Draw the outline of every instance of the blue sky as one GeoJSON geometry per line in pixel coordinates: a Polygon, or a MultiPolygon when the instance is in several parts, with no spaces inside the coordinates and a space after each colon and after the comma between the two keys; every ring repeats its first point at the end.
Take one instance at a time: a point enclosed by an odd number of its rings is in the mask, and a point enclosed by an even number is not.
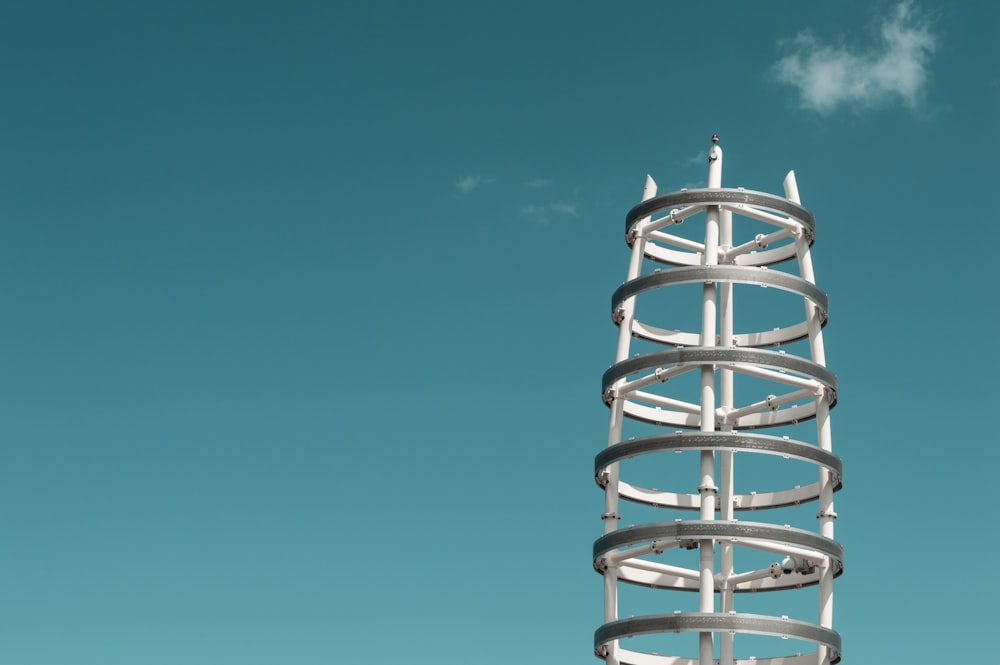
{"type": "Polygon", "coordinates": [[[590,544],[600,533],[601,493],[592,481],[593,456],[606,441],[607,413],[600,400],[600,376],[615,355],[609,298],[626,273],[623,220],[650,172],[663,192],[704,183],[708,137],[717,132],[726,152],[724,184],[778,193],[786,170],[795,168],[803,202],[817,216],[816,272],[832,303],[826,357],[841,381],[833,444],[845,463],[845,489],[837,496],[838,536],[848,552],[834,612],[847,663],[975,662],[993,650],[991,604],[1000,582],[988,556],[998,499],[991,482],[1000,461],[987,414],[997,403],[996,280],[991,249],[1000,239],[989,200],[998,183],[1000,80],[996,6],[953,1],[932,3],[507,3],[9,2],[0,11],[0,258],[3,370],[0,380],[0,660],[23,665],[404,662],[593,662],[590,639],[601,618],[601,582],[591,569],[590,544]]]}

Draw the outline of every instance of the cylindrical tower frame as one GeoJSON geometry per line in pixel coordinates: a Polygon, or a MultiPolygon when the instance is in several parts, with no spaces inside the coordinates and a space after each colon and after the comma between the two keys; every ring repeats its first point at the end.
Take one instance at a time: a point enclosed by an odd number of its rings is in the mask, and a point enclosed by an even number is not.
{"type": "Polygon", "coordinates": [[[793,171],[784,178],[784,197],[722,186],[722,151],[715,136],[709,154],[708,187],[656,196],[656,185],[648,175],[641,200],[626,216],[626,239],[632,250],[626,280],[612,295],[612,318],[619,328],[615,362],[602,377],[602,397],[610,409],[608,445],[595,459],[595,477],[605,493],[604,535],[594,543],[593,565],[604,577],[604,624],[595,632],[595,653],[610,665],[738,665],[752,661],[736,657],[735,636],[743,633],[795,639],[815,644],[815,652],[753,659],[759,665],[832,665],[840,660],[840,636],[832,629],[833,581],[843,570],[843,551],[834,538],[833,493],[841,488],[842,463],[832,452],[830,410],[836,403],[837,378],[827,370],[822,334],[828,311],[828,297],[816,287],[811,254],[816,220],[801,204],[793,171]],[[735,287],[747,285],[775,289],[803,299],[805,319],[782,327],[741,331],[734,316],[735,287]],[[806,462],[817,467],[817,482],[765,492],[737,492],[735,484],[735,453],[750,453],[806,462]],[[691,492],[665,491],[629,483],[622,476],[622,461],[684,450],[699,453],[699,477],[691,492]],[[699,329],[675,330],[637,319],[637,300],[656,289],[701,283],[701,316],[699,329]],[[737,612],[737,594],[802,588],[818,587],[817,622],[737,612]],[[698,593],[698,611],[619,617],[619,585],[698,593]],[[645,633],[698,633],[697,656],[667,656],[623,647],[621,640],[645,633]],[[771,514],[812,501],[818,505],[818,530],[736,519],[735,512],[765,510],[771,514]],[[651,522],[619,528],[621,501],[675,511],[697,511],[699,518],[651,522]],[[742,548],[785,557],[765,567],[737,572],[742,548]],[[667,382],[691,371],[698,376],[698,396],[670,391],[667,382]],[[670,233],[671,226],[704,219],[704,240],[670,233]],[[698,550],[696,566],[663,562],[664,551],[698,550]],[[651,436],[625,437],[625,425],[631,422],[654,426],[651,436]],[[752,399],[739,401],[735,378],[744,377],[753,384],[752,399]],[[737,245],[736,238],[745,221],[766,229],[737,245]],[[801,438],[798,433],[807,421],[815,421],[815,434],[801,438]],[[795,438],[758,433],[763,427],[797,434],[795,438]],[[632,355],[634,339],[654,349],[632,355]]]}

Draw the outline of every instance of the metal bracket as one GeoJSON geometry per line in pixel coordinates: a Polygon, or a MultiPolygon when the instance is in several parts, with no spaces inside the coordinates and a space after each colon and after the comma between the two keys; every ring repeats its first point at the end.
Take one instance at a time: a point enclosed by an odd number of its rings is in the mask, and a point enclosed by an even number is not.
{"type": "Polygon", "coordinates": [[[606,469],[599,472],[595,475],[595,481],[597,485],[603,488],[607,487],[610,481],[610,474],[606,469]]]}
{"type": "Polygon", "coordinates": [[[816,564],[808,559],[793,557],[788,556],[781,562],[780,566],[784,573],[789,574],[793,572],[805,575],[814,573],[816,569],[816,564]]]}

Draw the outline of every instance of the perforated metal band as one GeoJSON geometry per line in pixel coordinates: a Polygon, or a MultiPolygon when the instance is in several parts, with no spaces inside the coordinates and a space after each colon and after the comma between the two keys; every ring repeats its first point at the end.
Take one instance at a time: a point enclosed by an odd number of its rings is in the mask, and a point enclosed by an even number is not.
{"type": "Polygon", "coordinates": [[[653,523],[623,528],[606,534],[595,541],[593,548],[593,556],[595,560],[611,550],[657,540],[698,540],[713,539],[737,542],[743,539],[769,541],[808,548],[827,556],[838,562],[843,561],[843,550],[839,543],[810,531],[789,527],[778,527],[770,524],[754,522],[702,520],[681,521],[653,523]]]}
{"type": "MultiPolygon", "coordinates": [[[[694,450],[742,451],[779,456],[810,462],[828,469],[834,474],[834,492],[842,488],[842,463],[839,457],[810,444],[785,438],[759,434],[739,433],[678,432],[669,434],[655,435],[620,442],[602,450],[595,458],[595,477],[609,465],[630,458],[655,453],[694,450]]],[[[819,483],[812,482],[782,490],[734,495],[734,509],[738,511],[754,510],[796,505],[819,498],[819,483]]],[[[620,481],[619,494],[621,498],[651,506],[692,510],[700,509],[701,498],[698,494],[666,492],[637,486],[620,481]]]]}
{"type": "Polygon", "coordinates": [[[672,632],[718,632],[723,631],[794,638],[825,646],[832,650],[830,663],[836,663],[840,661],[841,637],[836,631],[803,621],[753,614],[678,613],[638,616],[607,623],[595,630],[594,641],[595,651],[599,651],[603,645],[616,640],[644,634],[672,632]]]}
{"type": "Polygon", "coordinates": [[[638,355],[615,364],[603,373],[602,380],[602,394],[617,381],[635,373],[660,367],[684,365],[727,364],[732,365],[745,364],[790,371],[816,379],[832,390],[836,391],[837,381],[835,375],[823,366],[799,357],[763,349],[744,349],[713,347],[689,347],[681,349],[673,349],[638,355]]]}
{"type": "Polygon", "coordinates": [[[810,236],[815,232],[815,218],[807,209],[785,198],[763,192],[733,188],[719,188],[715,189],[699,188],[670,193],[649,199],[635,206],[627,213],[625,227],[627,234],[640,219],[679,206],[686,206],[703,204],[712,205],[747,205],[762,209],[783,213],[800,222],[808,229],[810,236]]]}
{"type": "MultiPolygon", "coordinates": [[[[712,282],[751,284],[775,288],[797,294],[811,301],[818,307],[821,324],[825,325],[828,307],[828,299],[825,293],[808,281],[788,273],[759,267],[721,265],[717,266],[685,266],[666,271],[650,273],[625,283],[616,290],[612,297],[612,312],[618,309],[624,301],[643,292],[673,285],[712,282]]],[[[734,335],[734,345],[742,347],[771,346],[785,344],[808,337],[808,325],[806,321],[791,326],[750,333],[738,333],[734,335]]],[[[631,332],[637,336],[652,341],[674,345],[692,346],[699,344],[700,332],[669,331],[634,320],[631,332]]]]}
{"type": "Polygon", "coordinates": [[[789,273],[750,266],[711,265],[681,267],[666,271],[650,273],[625,283],[616,290],[612,297],[612,310],[626,299],[644,291],[669,285],[704,282],[729,282],[770,286],[795,293],[810,299],[825,312],[828,308],[828,300],[826,294],[810,282],[789,273]]]}

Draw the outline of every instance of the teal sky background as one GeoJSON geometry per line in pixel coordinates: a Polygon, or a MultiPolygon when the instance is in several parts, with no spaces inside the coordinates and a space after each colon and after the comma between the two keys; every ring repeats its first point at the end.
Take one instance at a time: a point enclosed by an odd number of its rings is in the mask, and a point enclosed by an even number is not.
{"type": "Polygon", "coordinates": [[[724,184],[779,193],[785,172],[795,168],[804,205],[817,216],[816,277],[832,301],[826,353],[841,386],[833,420],[834,446],[845,462],[845,489],[837,496],[838,538],[846,547],[846,570],[836,586],[835,622],[849,664],[986,662],[995,650],[997,438],[988,416],[998,404],[996,225],[1000,100],[1000,9],[990,2],[838,3],[520,2],[11,2],[0,7],[0,345],[0,661],[22,665],[254,665],[268,663],[592,663],[592,631],[601,623],[601,582],[590,566],[591,542],[601,534],[602,494],[592,481],[593,457],[606,442],[607,412],[600,399],[600,377],[615,355],[609,300],[627,270],[622,221],[650,172],[663,192],[704,184],[709,136],[718,132],[725,152],[724,184]]]}

